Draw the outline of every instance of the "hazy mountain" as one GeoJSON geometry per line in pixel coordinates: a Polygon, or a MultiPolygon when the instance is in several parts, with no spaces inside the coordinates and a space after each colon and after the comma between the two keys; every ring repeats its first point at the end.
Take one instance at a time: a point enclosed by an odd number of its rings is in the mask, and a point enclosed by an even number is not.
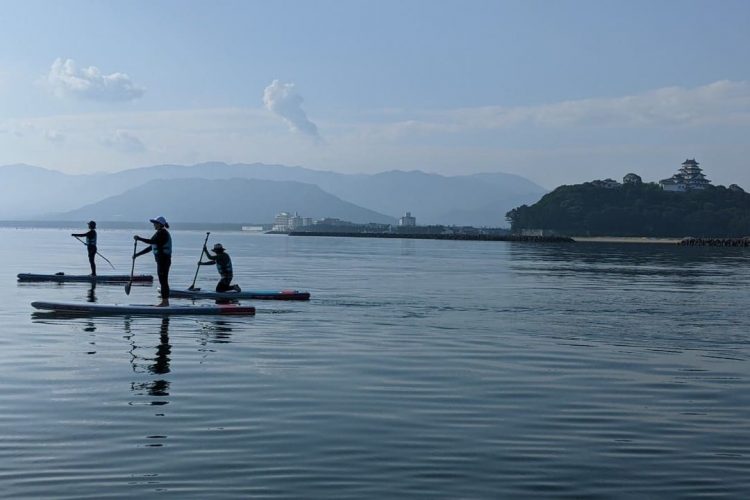
{"type": "Polygon", "coordinates": [[[291,180],[310,183],[346,201],[395,217],[402,216],[407,210],[413,213],[420,224],[443,224],[499,226],[507,225],[504,214],[516,206],[536,202],[547,190],[520,176],[502,173],[490,173],[461,176],[445,176],[417,171],[391,171],[372,175],[356,174],[345,174],[279,165],[251,164],[238,164],[230,165],[216,162],[189,166],[163,165],[129,170],[113,174],[119,184],[133,184],[137,179],[152,178],[173,178],[189,176],[204,178],[244,177],[271,180],[291,180]]]}
{"type": "Polygon", "coordinates": [[[402,216],[408,210],[417,218],[418,224],[445,224],[485,226],[506,226],[505,213],[518,205],[537,201],[546,191],[530,181],[510,174],[487,174],[464,176],[445,176],[417,171],[391,171],[369,176],[359,176],[343,179],[337,186],[327,185],[328,191],[350,201],[355,200],[359,204],[380,212],[402,216]]]}
{"type": "Polygon", "coordinates": [[[21,164],[0,167],[0,219],[7,219],[33,217],[54,210],[67,210],[79,207],[81,204],[99,199],[99,195],[95,191],[91,193],[81,192],[82,181],[93,176],[74,176],[38,167],[21,164]]]}
{"type": "MultiPolygon", "coordinates": [[[[345,174],[279,165],[251,164],[228,164],[216,162],[188,166],[174,165],[160,165],[131,169],[109,174],[69,175],[40,168],[23,165],[0,167],[0,219],[26,218],[72,210],[110,197],[153,180],[186,178],[223,179],[237,178],[301,182],[313,184],[345,201],[395,218],[410,210],[420,224],[441,224],[505,226],[504,214],[514,207],[535,202],[547,191],[523,177],[500,173],[459,176],[445,176],[417,171],[391,171],[373,175],[345,174]]],[[[299,212],[307,217],[310,212],[303,207],[299,212]]],[[[295,210],[285,206],[284,211],[295,210]]]]}
{"type": "Polygon", "coordinates": [[[62,220],[81,220],[94,219],[110,221],[145,221],[158,215],[163,215],[171,222],[200,222],[263,223],[273,221],[275,215],[282,211],[299,212],[302,216],[315,218],[334,217],[361,223],[371,222],[394,223],[394,218],[363,208],[342,200],[310,184],[288,181],[273,181],[235,178],[218,180],[192,179],[154,180],[120,194],[69,212],[57,214],[51,218],[62,220]]]}

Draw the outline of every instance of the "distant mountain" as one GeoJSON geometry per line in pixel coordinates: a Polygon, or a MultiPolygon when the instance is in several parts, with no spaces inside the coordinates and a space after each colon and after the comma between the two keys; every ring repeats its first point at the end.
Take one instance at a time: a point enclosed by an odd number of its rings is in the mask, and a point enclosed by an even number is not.
{"type": "Polygon", "coordinates": [[[521,177],[508,174],[484,174],[464,176],[445,176],[417,171],[392,171],[368,176],[353,176],[340,180],[338,185],[320,185],[325,189],[341,197],[380,212],[402,216],[407,211],[417,218],[418,224],[466,225],[483,226],[506,226],[505,213],[513,207],[538,200],[546,191],[541,187],[521,177]]]}
{"type": "Polygon", "coordinates": [[[315,218],[334,217],[360,223],[375,222],[391,224],[396,223],[394,218],[346,202],[310,184],[287,181],[273,181],[235,178],[214,180],[192,179],[153,180],[120,194],[75,210],[57,214],[49,218],[60,220],[81,220],[94,219],[110,221],[145,221],[158,215],[163,215],[171,222],[201,222],[256,223],[272,222],[277,213],[284,211],[299,212],[302,216],[315,218]]]}
{"type": "Polygon", "coordinates": [[[100,194],[95,190],[88,192],[82,186],[85,177],[87,180],[95,176],[74,176],[38,167],[22,164],[17,164],[0,167],[0,219],[8,219],[34,217],[49,211],[67,210],[79,207],[84,203],[100,199],[100,194]]]}
{"type": "MultiPolygon", "coordinates": [[[[36,167],[20,165],[0,167],[0,219],[26,218],[72,210],[110,197],[153,180],[186,178],[219,179],[236,178],[302,182],[316,185],[325,191],[345,201],[396,218],[408,211],[417,217],[418,224],[445,224],[485,226],[507,226],[504,213],[516,206],[535,202],[547,191],[523,177],[501,173],[493,173],[462,176],[445,176],[417,171],[391,171],[373,175],[345,174],[279,165],[253,164],[228,164],[215,162],[188,166],[174,165],[159,165],[126,170],[110,174],[68,175],[36,167]]],[[[309,211],[302,207],[300,213],[309,217],[309,211]]],[[[351,221],[351,217],[341,217],[351,221]]]]}
{"type": "Polygon", "coordinates": [[[237,177],[271,180],[289,180],[314,184],[339,198],[382,213],[397,217],[409,211],[418,218],[419,224],[445,224],[494,226],[507,225],[504,214],[517,205],[536,202],[546,192],[544,188],[520,176],[502,173],[489,173],[460,176],[445,176],[417,171],[390,171],[372,175],[358,174],[345,174],[279,165],[253,164],[227,164],[219,162],[210,162],[190,166],[162,165],[133,169],[111,174],[114,185],[135,185],[149,179],[192,177],[214,179],[237,177]]]}

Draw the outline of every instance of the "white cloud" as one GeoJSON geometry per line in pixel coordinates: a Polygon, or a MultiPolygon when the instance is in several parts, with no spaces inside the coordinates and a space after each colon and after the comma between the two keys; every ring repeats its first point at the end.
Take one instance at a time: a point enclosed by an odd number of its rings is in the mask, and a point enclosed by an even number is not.
{"type": "Polygon", "coordinates": [[[593,98],[561,102],[536,106],[522,106],[510,108],[494,106],[417,113],[383,126],[389,130],[381,133],[397,136],[416,134],[457,133],[480,129],[497,129],[528,126],[556,128],[580,127],[609,128],[696,127],[714,125],[750,124],[750,82],[719,81],[695,88],[667,87],[634,95],[609,98],[593,98]]]}
{"type": "MultiPolygon", "coordinates": [[[[209,161],[281,163],[342,171],[377,172],[392,168],[461,173],[501,170],[530,177],[547,186],[606,177],[617,178],[632,169],[650,180],[668,177],[685,157],[695,157],[708,167],[708,176],[716,183],[750,186],[750,172],[744,167],[747,147],[745,137],[750,129],[750,83],[721,81],[698,87],[667,87],[628,96],[583,99],[535,106],[417,110],[413,109],[359,110],[346,117],[337,111],[335,119],[319,122],[326,131],[325,145],[291,138],[278,118],[280,114],[262,107],[85,113],[1,121],[0,136],[4,164],[13,161],[67,169],[91,170],[131,168],[135,157],[139,164],[186,163],[209,161]],[[62,155],[42,137],[45,130],[64,131],[66,155],[62,155]],[[116,130],[121,131],[102,141],[99,137],[116,130]],[[138,156],[119,154],[123,151],[140,152],[138,156]]],[[[286,89],[278,83],[267,91],[286,89]]],[[[280,102],[270,94],[269,103],[280,102]]]]}
{"type": "Polygon", "coordinates": [[[143,142],[136,136],[124,130],[116,130],[111,136],[102,140],[102,144],[108,147],[124,153],[141,153],[146,151],[146,148],[143,142]]]}
{"type": "Polygon", "coordinates": [[[295,92],[293,83],[282,83],[278,80],[274,80],[264,91],[263,101],[267,109],[279,116],[286,122],[292,131],[297,131],[319,140],[320,138],[317,126],[307,118],[307,116],[301,106],[304,99],[295,92]]]}
{"type": "Polygon", "coordinates": [[[54,94],[60,97],[70,96],[85,100],[110,101],[132,101],[144,95],[145,89],[135,84],[127,74],[122,73],[102,74],[100,70],[94,66],[79,69],[71,58],[64,60],[59,58],[54,61],[46,78],[47,83],[54,94]]]}

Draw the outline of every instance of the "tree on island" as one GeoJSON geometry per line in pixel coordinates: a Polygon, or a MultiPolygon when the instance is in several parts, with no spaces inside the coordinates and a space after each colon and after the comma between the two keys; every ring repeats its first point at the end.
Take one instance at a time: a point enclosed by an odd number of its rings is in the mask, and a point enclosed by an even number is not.
{"type": "Polygon", "coordinates": [[[523,205],[507,212],[506,217],[513,233],[521,233],[525,230],[546,230],[565,235],[609,236],[684,237],[742,237],[750,235],[750,195],[737,186],[708,186],[704,189],[681,192],[663,191],[658,184],[631,182],[614,188],[592,183],[561,186],[544,196],[532,206],[523,205]]]}

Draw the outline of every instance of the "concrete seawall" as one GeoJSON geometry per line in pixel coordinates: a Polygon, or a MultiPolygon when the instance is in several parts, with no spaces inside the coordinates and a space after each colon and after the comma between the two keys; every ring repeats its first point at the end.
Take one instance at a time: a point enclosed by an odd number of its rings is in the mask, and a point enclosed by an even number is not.
{"type": "Polygon", "coordinates": [[[481,241],[500,241],[546,243],[571,243],[575,241],[568,237],[546,236],[495,235],[486,235],[480,234],[476,235],[466,234],[428,234],[372,233],[350,232],[323,232],[301,231],[295,231],[288,234],[291,236],[313,236],[336,237],[379,238],[425,239],[448,240],[481,241]]]}

